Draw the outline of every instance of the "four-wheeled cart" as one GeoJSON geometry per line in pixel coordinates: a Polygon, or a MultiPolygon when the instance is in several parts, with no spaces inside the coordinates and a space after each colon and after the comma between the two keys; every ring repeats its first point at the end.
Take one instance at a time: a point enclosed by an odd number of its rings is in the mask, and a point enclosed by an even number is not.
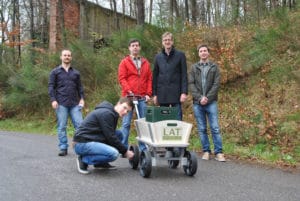
{"type": "Polygon", "coordinates": [[[139,165],[140,175],[144,177],[149,177],[152,170],[152,166],[156,166],[158,160],[166,160],[170,168],[177,168],[179,163],[183,169],[185,174],[189,176],[193,176],[197,170],[197,157],[195,153],[187,150],[190,133],[192,128],[192,124],[182,121],[174,120],[161,120],[150,122],[152,121],[146,121],[146,118],[141,118],[134,121],[137,132],[137,140],[146,144],[147,150],[139,151],[138,146],[134,145],[129,148],[131,150],[136,154],[133,159],[129,161],[130,164],[133,169],[137,169],[139,165]]]}

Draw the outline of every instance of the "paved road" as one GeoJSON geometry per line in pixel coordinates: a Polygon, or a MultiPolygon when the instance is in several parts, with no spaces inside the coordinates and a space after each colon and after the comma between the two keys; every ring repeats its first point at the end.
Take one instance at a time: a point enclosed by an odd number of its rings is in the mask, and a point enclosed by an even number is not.
{"type": "Polygon", "coordinates": [[[130,169],[127,159],[119,159],[113,164],[118,166],[117,170],[94,170],[88,175],[79,174],[76,169],[75,156],[72,150],[67,157],[58,157],[56,147],[56,136],[51,136],[0,131],[0,201],[95,201],[184,201],[253,201],[300,201],[300,174],[286,172],[276,169],[270,169],[231,162],[222,163],[214,161],[204,161],[198,160],[198,171],[194,177],[185,176],[182,167],[174,170],[168,168],[165,161],[159,163],[157,167],[153,167],[151,177],[147,179],[140,176],[138,171],[130,169]]]}

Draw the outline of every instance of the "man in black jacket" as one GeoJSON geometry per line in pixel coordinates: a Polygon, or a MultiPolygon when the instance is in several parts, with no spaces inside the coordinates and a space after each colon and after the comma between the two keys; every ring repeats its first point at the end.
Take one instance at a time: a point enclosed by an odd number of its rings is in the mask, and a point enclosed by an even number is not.
{"type": "Polygon", "coordinates": [[[94,168],[112,168],[112,166],[108,163],[117,159],[120,153],[124,156],[131,160],[134,155],[134,153],[126,148],[121,142],[122,137],[122,133],[116,130],[117,123],[119,117],[122,117],[132,110],[133,106],[133,101],[126,97],[120,99],[114,107],[111,103],[105,101],[96,106],[95,110],[88,114],[79,127],[76,132],[73,139],[74,143],[74,149],[76,154],[78,155],[77,160],[77,167],[79,172],[83,174],[89,174],[88,165],[94,165],[94,168]]]}
{"type": "Polygon", "coordinates": [[[187,69],[186,58],[184,53],[174,48],[173,43],[174,45],[173,37],[172,33],[167,32],[162,35],[162,42],[163,48],[161,52],[156,55],[154,60],[153,79],[152,85],[153,87],[153,98],[154,104],[162,106],[169,106],[178,108],[178,120],[182,120],[182,116],[181,103],[185,102],[187,98],[188,89],[187,76],[187,69]]]}

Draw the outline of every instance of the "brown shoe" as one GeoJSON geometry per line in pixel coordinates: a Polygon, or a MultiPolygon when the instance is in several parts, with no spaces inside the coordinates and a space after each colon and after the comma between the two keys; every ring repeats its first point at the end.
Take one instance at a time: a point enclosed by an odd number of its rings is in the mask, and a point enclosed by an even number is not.
{"type": "Polygon", "coordinates": [[[224,156],[224,154],[220,153],[218,153],[215,158],[215,160],[219,161],[220,162],[225,162],[226,160],[224,156]]]}

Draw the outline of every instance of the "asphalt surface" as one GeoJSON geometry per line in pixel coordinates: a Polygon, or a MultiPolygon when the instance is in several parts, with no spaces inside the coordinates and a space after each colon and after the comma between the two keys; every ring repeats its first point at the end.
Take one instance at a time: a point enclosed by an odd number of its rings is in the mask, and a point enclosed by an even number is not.
{"type": "Polygon", "coordinates": [[[57,157],[57,136],[51,136],[0,131],[0,201],[86,201],[90,200],[109,201],[179,201],[187,200],[200,201],[300,201],[300,174],[286,172],[278,169],[258,167],[254,165],[240,164],[230,161],[223,163],[212,160],[204,162],[198,157],[198,172],[192,177],[186,176],[182,168],[169,169],[165,161],[158,161],[157,166],[152,168],[150,178],[145,179],[139,175],[139,171],[131,169],[127,159],[121,158],[111,164],[118,166],[116,170],[95,170],[91,168],[91,174],[83,175],[77,172],[76,165],[76,154],[69,148],[69,155],[65,157],[57,157]]]}

